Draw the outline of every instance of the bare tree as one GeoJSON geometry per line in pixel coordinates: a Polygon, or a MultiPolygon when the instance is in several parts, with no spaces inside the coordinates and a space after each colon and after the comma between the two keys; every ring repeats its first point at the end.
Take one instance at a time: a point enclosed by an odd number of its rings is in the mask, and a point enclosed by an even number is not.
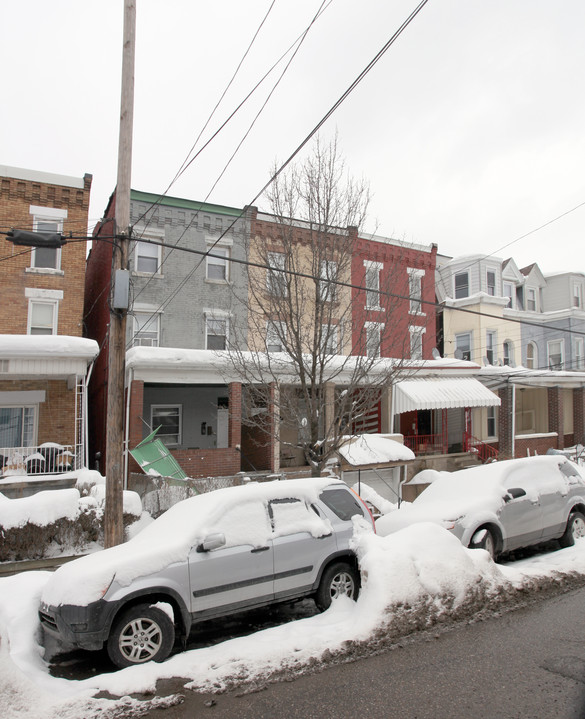
{"type": "MultiPolygon", "coordinates": [[[[248,311],[247,352],[240,351],[236,333],[231,340],[231,357],[245,388],[244,423],[253,429],[257,441],[278,440],[282,454],[293,462],[310,464],[313,476],[319,476],[331,454],[338,449],[347,435],[364,429],[368,415],[379,403],[382,391],[400,368],[401,361],[380,360],[380,353],[402,359],[405,347],[388,347],[388,338],[398,326],[391,320],[387,296],[384,327],[366,328],[356,309],[357,288],[352,287],[352,265],[356,260],[358,229],[365,219],[370,199],[369,184],[349,177],[335,139],[325,146],[317,139],[311,157],[278,176],[267,193],[271,214],[258,213],[253,221],[248,256],[250,262],[246,302],[248,311]]],[[[385,294],[383,287],[378,288],[379,297],[385,294]]],[[[394,285],[394,293],[405,288],[394,285]]]]}

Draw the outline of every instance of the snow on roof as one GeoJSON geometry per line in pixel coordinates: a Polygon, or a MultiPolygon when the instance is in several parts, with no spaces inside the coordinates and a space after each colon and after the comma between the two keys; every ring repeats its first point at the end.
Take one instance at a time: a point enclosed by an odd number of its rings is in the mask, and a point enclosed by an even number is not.
{"type": "Polygon", "coordinates": [[[410,461],[415,459],[415,455],[409,448],[395,440],[381,434],[367,434],[348,438],[337,451],[344,460],[354,466],[410,461]]]}
{"type": "Polygon", "coordinates": [[[96,358],[99,353],[99,347],[96,341],[86,338],[61,335],[15,335],[1,334],[0,339],[0,357],[6,358],[27,357],[31,356],[49,358],[72,357],[86,359],[90,361],[96,358]]]}

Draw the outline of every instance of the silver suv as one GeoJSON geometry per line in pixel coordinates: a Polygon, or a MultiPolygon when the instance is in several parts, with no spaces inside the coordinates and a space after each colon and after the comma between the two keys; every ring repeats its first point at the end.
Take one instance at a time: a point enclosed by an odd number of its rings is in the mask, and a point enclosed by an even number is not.
{"type": "Polygon", "coordinates": [[[337,595],[346,595],[355,599],[359,589],[359,574],[356,557],[350,548],[354,515],[364,518],[374,527],[373,519],[363,501],[341,481],[329,478],[256,483],[214,491],[180,502],[127,543],[76,560],[59,568],[44,588],[39,614],[43,629],[66,643],[88,650],[99,650],[105,645],[112,662],[122,668],[151,660],[162,661],[169,655],[178,636],[185,647],[192,625],[210,618],[231,614],[250,608],[310,596],[323,611],[337,595]]]}

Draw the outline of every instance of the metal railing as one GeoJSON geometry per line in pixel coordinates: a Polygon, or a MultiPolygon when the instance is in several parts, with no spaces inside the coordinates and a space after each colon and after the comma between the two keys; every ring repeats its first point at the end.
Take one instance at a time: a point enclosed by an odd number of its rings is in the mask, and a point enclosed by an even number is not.
{"type": "Polygon", "coordinates": [[[498,450],[492,446],[468,433],[464,433],[464,451],[477,453],[479,459],[484,463],[498,460],[498,450]]]}
{"type": "Polygon", "coordinates": [[[446,454],[448,450],[446,443],[444,434],[415,435],[404,436],[404,444],[417,455],[434,454],[446,454]]]}
{"type": "Polygon", "coordinates": [[[34,476],[54,474],[58,474],[78,469],[83,466],[83,445],[62,445],[55,443],[45,443],[38,446],[18,447],[0,447],[0,476],[14,476],[30,475],[34,476]]]}

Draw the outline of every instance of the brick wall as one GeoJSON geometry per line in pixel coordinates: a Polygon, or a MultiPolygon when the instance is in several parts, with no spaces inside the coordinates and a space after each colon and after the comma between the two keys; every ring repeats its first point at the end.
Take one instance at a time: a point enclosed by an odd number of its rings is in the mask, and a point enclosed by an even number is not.
{"type": "Polygon", "coordinates": [[[189,449],[171,450],[172,454],[189,477],[196,478],[218,476],[227,476],[235,474],[240,471],[240,453],[233,447],[218,449],[189,449]]]}
{"type": "Polygon", "coordinates": [[[515,457],[519,458],[537,454],[542,455],[546,454],[547,450],[551,448],[558,449],[559,439],[555,434],[554,436],[535,437],[528,439],[516,438],[515,449],[515,457]]]}
{"type": "Polygon", "coordinates": [[[501,401],[498,421],[499,433],[499,443],[498,443],[500,459],[507,459],[512,457],[513,437],[513,423],[512,419],[513,405],[512,397],[513,389],[510,385],[497,390],[501,401]]]}
{"type": "Polygon", "coordinates": [[[585,444],[585,389],[582,387],[573,389],[573,412],[574,434],[574,443],[585,444]]]}
{"type": "Polygon", "coordinates": [[[547,389],[548,407],[548,412],[549,432],[556,432],[558,435],[558,440],[557,449],[564,449],[564,423],[563,400],[563,395],[559,387],[551,387],[547,389]]]}

